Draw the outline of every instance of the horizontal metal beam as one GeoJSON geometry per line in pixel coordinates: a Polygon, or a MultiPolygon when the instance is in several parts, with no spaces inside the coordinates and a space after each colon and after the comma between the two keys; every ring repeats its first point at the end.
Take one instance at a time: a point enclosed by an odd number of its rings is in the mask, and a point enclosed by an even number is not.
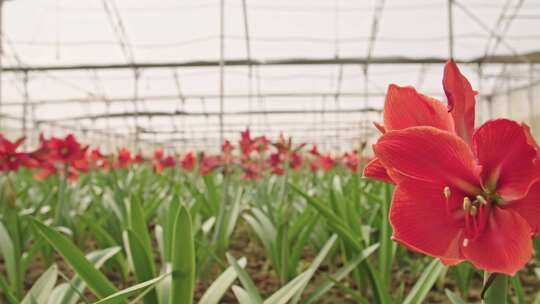
{"type": "MultiPolygon", "coordinates": [[[[362,130],[367,130],[376,127],[370,126],[371,127],[366,126],[362,127],[358,126],[354,128],[350,126],[343,126],[339,127],[335,126],[330,127],[322,124],[315,124],[311,123],[311,124],[300,125],[298,124],[294,127],[281,128],[277,127],[273,129],[264,127],[250,127],[250,131],[256,133],[262,133],[262,134],[274,132],[299,133],[312,133],[317,132],[324,133],[336,131],[345,131],[356,132],[362,130]]],[[[149,136],[161,136],[165,137],[172,134],[185,135],[193,135],[213,133],[219,133],[219,128],[200,128],[198,129],[166,130],[141,130],[139,134],[149,136]]],[[[223,131],[226,133],[239,134],[245,130],[245,128],[226,127],[223,131]]]]}
{"type": "MultiPolygon", "coordinates": [[[[75,121],[88,119],[89,120],[95,120],[111,118],[126,118],[139,116],[140,117],[158,117],[162,116],[166,117],[179,116],[199,116],[203,117],[214,116],[219,116],[220,112],[190,112],[180,111],[170,112],[148,111],[142,112],[133,112],[111,113],[107,113],[95,115],[89,115],[70,117],[62,117],[61,121],[75,121]]],[[[369,113],[367,112],[379,113],[383,111],[381,109],[373,108],[363,108],[359,109],[350,109],[328,110],[283,110],[261,111],[244,111],[228,112],[222,113],[226,116],[238,116],[261,115],[280,115],[325,114],[334,114],[369,113]]],[[[36,120],[36,123],[46,123],[55,121],[57,120],[36,120]]]]}
{"type": "MultiPolygon", "coordinates": [[[[366,94],[362,92],[341,92],[338,94],[335,92],[276,92],[272,93],[266,93],[249,95],[244,93],[230,94],[224,94],[225,99],[238,99],[259,98],[291,98],[334,97],[337,95],[340,97],[385,97],[386,93],[371,92],[366,94]]],[[[103,97],[102,96],[90,96],[84,97],[58,99],[31,99],[29,105],[33,106],[59,104],[82,103],[94,102],[105,103],[133,103],[134,99],[133,96],[103,97]]],[[[174,95],[150,95],[137,97],[137,102],[155,101],[184,100],[205,100],[218,99],[220,94],[202,94],[174,95]]],[[[1,104],[3,107],[8,106],[21,106],[27,104],[23,101],[7,101],[1,104]]],[[[431,96],[438,95],[426,93],[427,95],[431,96]]]]}
{"type": "MultiPolygon", "coordinates": [[[[392,64],[396,65],[405,64],[442,64],[446,62],[448,58],[434,57],[421,57],[390,56],[386,57],[373,57],[369,58],[359,57],[335,58],[296,58],[274,59],[261,60],[253,59],[249,60],[243,59],[231,59],[225,60],[225,66],[276,66],[299,65],[365,65],[369,63],[371,65],[381,65],[392,64]]],[[[216,67],[219,67],[221,61],[215,60],[197,60],[193,61],[173,62],[151,62],[139,63],[87,64],[65,65],[8,66],[4,68],[2,72],[36,72],[59,71],[84,70],[105,70],[128,69],[149,69],[172,68],[216,67]]],[[[540,51],[527,53],[514,55],[496,55],[471,59],[456,59],[456,63],[467,64],[524,64],[524,59],[529,63],[540,63],[540,51]]]]}

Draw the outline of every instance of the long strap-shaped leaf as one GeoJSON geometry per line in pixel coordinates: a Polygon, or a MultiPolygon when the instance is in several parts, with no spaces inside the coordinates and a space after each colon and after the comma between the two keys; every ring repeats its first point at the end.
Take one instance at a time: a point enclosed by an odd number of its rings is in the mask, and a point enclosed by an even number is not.
{"type": "MultiPolygon", "coordinates": [[[[380,247],[378,243],[371,246],[362,251],[359,255],[352,259],[340,269],[333,275],[333,280],[337,281],[341,280],[357,267],[359,264],[373,253],[380,247]]],[[[332,288],[335,284],[335,282],[331,280],[328,280],[316,288],[314,292],[307,298],[304,304],[309,304],[314,302],[320,298],[323,294],[332,288]]]]}
{"type": "Polygon", "coordinates": [[[75,271],[86,283],[88,286],[98,297],[103,298],[115,293],[117,290],[111,282],[86,259],[83,253],[70,241],[64,236],[55,230],[30,217],[30,222],[40,235],[48,241],[68,263],[75,271]]]}
{"type": "Polygon", "coordinates": [[[437,279],[440,274],[445,267],[438,259],[434,259],[427,267],[421,275],[417,282],[413,287],[405,299],[403,304],[417,304],[422,303],[426,296],[433,286],[437,279]]]}
{"type": "Polygon", "coordinates": [[[193,300],[193,295],[195,276],[195,261],[194,242],[192,234],[191,219],[189,213],[185,207],[181,207],[177,214],[173,228],[172,247],[171,258],[172,256],[172,283],[171,287],[172,293],[170,299],[170,304],[191,304],[193,300]]]}
{"type": "Polygon", "coordinates": [[[20,261],[16,255],[16,251],[13,243],[8,231],[0,221],[0,253],[3,257],[8,278],[12,287],[16,286],[16,285],[20,278],[20,272],[19,267],[20,261]]]}
{"type": "MultiPolygon", "coordinates": [[[[80,296],[83,292],[86,287],[86,285],[82,279],[78,276],[74,276],[69,283],[63,283],[56,287],[55,289],[60,300],[54,300],[49,299],[49,304],[76,304],[80,296]],[[56,291],[56,290],[60,288],[64,288],[62,292],[56,291]]],[[[94,251],[86,255],[86,257],[98,270],[102,267],[105,262],[117,254],[121,250],[120,247],[113,247],[105,249],[94,251]]]]}
{"type": "MultiPolygon", "coordinates": [[[[109,304],[118,303],[124,300],[130,296],[144,289],[150,288],[154,288],[156,284],[171,274],[167,273],[142,283],[137,284],[117,292],[99,301],[92,303],[95,304],[109,304]]],[[[182,302],[178,302],[179,304],[182,302]]]]}
{"type": "MultiPolygon", "coordinates": [[[[154,260],[148,255],[148,251],[142,246],[144,246],[138,236],[132,231],[129,229],[123,232],[123,237],[126,251],[130,261],[138,283],[142,283],[151,279],[155,276],[154,271],[154,260]]],[[[158,303],[156,290],[151,290],[144,296],[143,300],[145,304],[156,304],[158,303]]]]}
{"type": "MultiPolygon", "coordinates": [[[[197,304],[218,304],[220,300],[237,278],[237,274],[233,266],[230,266],[216,279],[206,291],[197,304]]],[[[238,263],[242,268],[246,266],[247,261],[245,258],[241,258],[238,263]]]]}
{"type": "Polygon", "coordinates": [[[233,292],[238,293],[234,291],[236,289],[240,296],[240,301],[245,298],[246,294],[252,304],[263,304],[262,298],[254,283],[247,272],[243,269],[235,258],[227,252],[226,256],[229,263],[233,267],[237,274],[240,281],[245,289],[233,288],[233,292]]]}
{"type": "Polygon", "coordinates": [[[34,303],[41,304],[45,304],[53,289],[56,283],[58,276],[58,267],[54,263],[46,272],[42,274],[39,278],[33,285],[24,298],[21,302],[21,304],[29,304],[34,303]]]}

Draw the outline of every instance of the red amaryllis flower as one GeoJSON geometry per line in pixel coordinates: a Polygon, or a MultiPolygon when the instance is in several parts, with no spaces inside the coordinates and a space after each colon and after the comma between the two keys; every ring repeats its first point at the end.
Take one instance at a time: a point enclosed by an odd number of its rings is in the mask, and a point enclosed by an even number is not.
{"type": "Polygon", "coordinates": [[[196,158],[195,157],[194,153],[190,151],[185,154],[181,160],[181,165],[184,170],[188,171],[192,171],[195,165],[196,158]]]}
{"type": "Polygon", "coordinates": [[[282,163],[283,162],[285,157],[282,153],[278,152],[271,154],[268,159],[268,163],[270,167],[272,173],[273,173],[279,176],[283,175],[285,171],[283,166],[282,163]]]}
{"type": "Polygon", "coordinates": [[[349,171],[354,173],[358,172],[360,163],[360,159],[357,150],[353,150],[352,152],[347,152],[343,154],[342,160],[344,165],[349,171]]]}
{"type": "Polygon", "coordinates": [[[65,138],[60,138],[52,137],[48,140],[41,139],[42,141],[42,149],[44,149],[48,159],[62,163],[71,164],[76,161],[79,161],[85,158],[86,147],[82,147],[72,134],[68,134],[65,138]]]}
{"type": "Polygon", "coordinates": [[[201,157],[201,160],[199,168],[199,174],[200,176],[204,176],[210,173],[222,163],[221,158],[219,155],[215,155],[207,156],[203,154],[201,157]]]}
{"type": "Polygon", "coordinates": [[[163,158],[162,157],[159,161],[155,161],[154,166],[154,168],[155,172],[159,173],[163,171],[163,170],[167,168],[171,168],[175,166],[175,161],[173,156],[168,156],[163,158]]]}
{"type": "Polygon", "coordinates": [[[266,137],[267,136],[258,136],[253,140],[253,144],[252,145],[257,152],[260,153],[261,153],[268,150],[268,149],[270,142],[266,137]]]}
{"type": "Polygon", "coordinates": [[[4,136],[0,134],[0,171],[14,171],[18,170],[22,166],[33,166],[35,162],[28,153],[17,152],[18,147],[23,143],[25,139],[21,138],[14,142],[7,140],[4,136]]]}
{"type": "MultiPolygon", "coordinates": [[[[460,72],[457,65],[450,59],[445,67],[443,85],[448,101],[448,107],[436,99],[420,94],[412,87],[400,87],[396,85],[389,85],[385,101],[383,118],[384,126],[375,123],[376,127],[383,133],[394,130],[399,130],[416,126],[429,126],[454,133],[463,138],[469,144],[474,127],[474,114],[475,92],[468,81],[460,72]]],[[[364,175],[370,178],[392,183],[392,178],[376,157],[364,168],[364,175]]]]}
{"type": "Polygon", "coordinates": [[[162,148],[156,148],[154,151],[154,160],[158,160],[158,161],[162,159],[164,156],[164,152],[162,148]]]}
{"type": "Polygon", "coordinates": [[[320,155],[317,160],[318,166],[324,171],[329,171],[333,168],[335,164],[335,160],[332,158],[330,154],[326,154],[324,155],[320,155]]]}
{"type": "Polygon", "coordinates": [[[175,166],[175,162],[174,157],[170,156],[165,157],[164,152],[162,148],[156,148],[154,152],[153,161],[152,159],[153,164],[153,168],[156,173],[160,173],[161,172],[166,168],[174,167],[175,166]]]}
{"type": "Polygon", "coordinates": [[[303,160],[301,154],[297,152],[293,152],[291,156],[290,167],[292,170],[296,170],[300,169],[303,163],[303,160]]]}
{"type": "Polygon", "coordinates": [[[109,161],[106,156],[104,156],[101,152],[99,148],[95,148],[90,151],[88,158],[90,163],[92,167],[104,169],[108,169],[109,165],[109,161]]]}
{"type": "Polygon", "coordinates": [[[141,151],[139,151],[135,156],[133,159],[132,163],[135,164],[141,164],[146,161],[145,160],[145,159],[141,151]]]}
{"type": "Polygon", "coordinates": [[[250,130],[246,129],[245,131],[241,132],[241,138],[239,144],[242,153],[244,157],[249,157],[249,156],[253,149],[253,142],[251,138],[250,130]]]}
{"type": "Polygon", "coordinates": [[[117,158],[115,162],[114,163],[114,167],[117,168],[126,168],[132,164],[133,160],[131,154],[131,152],[126,148],[121,148],[118,152],[117,158]]]}
{"type": "Polygon", "coordinates": [[[512,275],[525,265],[532,255],[532,235],[538,232],[540,225],[540,173],[534,165],[538,158],[535,148],[528,143],[523,126],[513,121],[500,119],[486,123],[475,132],[470,146],[461,138],[452,133],[430,127],[413,127],[398,131],[387,132],[374,147],[375,153],[385,167],[393,172],[397,184],[390,212],[390,221],[394,229],[393,239],[414,250],[443,259],[447,263],[452,264],[468,259],[478,268],[491,272],[498,272],[512,275]]]}
{"type": "Polygon", "coordinates": [[[222,156],[221,156],[223,163],[228,164],[232,163],[233,159],[233,157],[232,153],[233,147],[229,140],[224,140],[224,142],[222,145],[222,156]]]}
{"type": "Polygon", "coordinates": [[[46,139],[41,133],[40,137],[41,147],[32,155],[40,162],[40,169],[35,177],[38,179],[42,179],[57,173],[64,175],[71,181],[75,181],[79,178],[80,172],[87,172],[89,168],[88,161],[86,157],[86,152],[88,147],[82,147],[75,137],[71,133],[64,138],[51,137],[50,139],[46,139]]]}
{"type": "MultiPolygon", "coordinates": [[[[393,239],[416,251],[440,258],[445,264],[456,264],[466,259],[482,270],[513,275],[530,259],[532,252],[531,237],[540,230],[540,177],[538,148],[526,126],[510,120],[502,119],[489,121],[474,132],[474,94],[468,82],[451,61],[446,67],[444,84],[451,111],[451,120],[440,111],[440,107],[426,97],[416,100],[419,106],[428,104],[431,110],[423,116],[405,115],[401,116],[407,124],[399,125],[397,107],[385,109],[385,132],[374,147],[378,165],[397,184],[390,211],[390,222],[394,229],[393,239]],[[387,121],[386,116],[397,116],[387,121]]],[[[409,109],[400,109],[406,114],[409,109]]]]}
{"type": "Polygon", "coordinates": [[[259,174],[259,164],[255,162],[244,162],[242,165],[243,173],[241,176],[242,179],[247,180],[257,180],[261,177],[259,174]]]}
{"type": "Polygon", "coordinates": [[[314,156],[318,156],[320,155],[320,151],[319,153],[317,145],[313,145],[310,151],[309,152],[309,153],[314,156]]]}

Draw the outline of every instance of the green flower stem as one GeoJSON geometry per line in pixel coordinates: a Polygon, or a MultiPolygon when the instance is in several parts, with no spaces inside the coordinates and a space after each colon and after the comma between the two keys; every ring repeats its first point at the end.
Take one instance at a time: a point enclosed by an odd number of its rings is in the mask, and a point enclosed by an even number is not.
{"type": "Polygon", "coordinates": [[[62,168],[63,170],[62,174],[59,174],[58,179],[59,177],[58,192],[58,198],[56,211],[55,216],[55,222],[57,225],[61,225],[63,208],[64,208],[65,194],[67,183],[67,174],[69,174],[68,170],[69,168],[67,164],[64,164],[62,168]]]}
{"type": "MultiPolygon", "coordinates": [[[[486,304],[506,304],[507,302],[508,276],[500,274],[498,274],[495,278],[492,283],[488,288],[485,293],[483,303],[486,304]]],[[[484,284],[486,281],[490,274],[486,271],[484,279],[484,284]]]]}

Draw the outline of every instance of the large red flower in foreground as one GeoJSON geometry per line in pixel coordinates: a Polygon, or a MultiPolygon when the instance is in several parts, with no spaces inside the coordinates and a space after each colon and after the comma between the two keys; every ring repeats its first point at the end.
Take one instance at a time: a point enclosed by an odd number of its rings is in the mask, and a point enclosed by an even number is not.
{"type": "Polygon", "coordinates": [[[394,229],[393,238],[414,250],[441,258],[447,263],[454,263],[467,259],[477,267],[492,272],[513,274],[525,265],[532,255],[532,237],[538,230],[540,223],[540,184],[538,170],[533,164],[538,156],[534,148],[529,144],[521,125],[513,121],[500,119],[486,123],[473,134],[472,148],[461,138],[449,132],[429,127],[413,127],[398,131],[387,132],[374,147],[375,153],[382,163],[393,172],[397,182],[390,213],[390,221],[394,229]]]}
{"type": "MultiPolygon", "coordinates": [[[[420,94],[412,87],[400,87],[396,85],[390,85],[385,100],[383,120],[385,125],[375,124],[381,133],[417,126],[429,126],[454,133],[463,138],[469,144],[474,130],[474,108],[476,95],[467,79],[461,74],[456,64],[451,59],[445,66],[443,85],[448,101],[448,107],[436,99],[420,94]]],[[[394,182],[387,171],[376,157],[364,168],[364,173],[367,177],[391,183],[394,182]]]]}
{"type": "Polygon", "coordinates": [[[513,121],[505,119],[490,121],[474,131],[474,94],[468,82],[459,72],[453,62],[449,62],[445,70],[444,86],[449,102],[450,115],[443,112],[441,104],[408,88],[396,90],[405,95],[387,97],[383,134],[374,147],[376,159],[366,170],[366,176],[376,172],[379,179],[385,179],[396,184],[390,212],[390,221],[394,229],[393,239],[416,251],[439,258],[447,264],[455,264],[464,260],[470,261],[478,268],[491,272],[513,274],[525,265],[532,255],[532,238],[540,229],[540,162],[538,146],[530,134],[528,127],[513,121]],[[417,112],[406,107],[415,104],[417,112]],[[400,99],[402,104],[387,101],[400,99]]]}
{"type": "Polygon", "coordinates": [[[18,170],[22,166],[32,166],[35,161],[32,159],[28,153],[17,152],[18,147],[24,142],[24,138],[20,138],[15,143],[10,141],[0,134],[0,171],[14,171],[18,170]]]}

